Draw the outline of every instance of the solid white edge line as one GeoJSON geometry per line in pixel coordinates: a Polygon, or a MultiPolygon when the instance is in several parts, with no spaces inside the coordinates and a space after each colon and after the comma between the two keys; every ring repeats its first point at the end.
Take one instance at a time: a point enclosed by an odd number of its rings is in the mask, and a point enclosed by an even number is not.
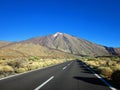
{"type": "Polygon", "coordinates": [[[85,67],[90,71],[98,78],[103,82],[104,82],[104,84],[110,88],[112,90],[118,90],[110,85],[110,84],[97,74],[91,69],[85,65],[83,66],[85,67]]]}
{"type": "Polygon", "coordinates": [[[51,76],[51,77],[39,86],[33,90],[39,90],[41,88],[51,80],[55,77],[53,76],[51,76]]]}
{"type": "Polygon", "coordinates": [[[97,77],[103,82],[112,90],[118,90],[113,87],[101,77],[97,74],[93,74],[97,77]]]}
{"type": "Polygon", "coordinates": [[[71,61],[68,65],[68,66],[72,64],[72,63],[71,61]]]}
{"type": "Polygon", "coordinates": [[[67,66],[66,66],[62,68],[64,69],[63,70],[67,68],[67,66]]]}

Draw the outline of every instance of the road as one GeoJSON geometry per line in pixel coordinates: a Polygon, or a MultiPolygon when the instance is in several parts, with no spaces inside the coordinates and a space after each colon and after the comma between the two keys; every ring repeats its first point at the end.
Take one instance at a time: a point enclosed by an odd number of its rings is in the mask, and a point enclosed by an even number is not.
{"type": "Polygon", "coordinates": [[[112,90],[107,86],[97,77],[89,70],[79,61],[77,60],[73,60],[75,61],[71,61],[60,64],[46,68],[41,69],[27,73],[20,75],[5,79],[1,80],[0,81],[0,90],[112,90]]]}

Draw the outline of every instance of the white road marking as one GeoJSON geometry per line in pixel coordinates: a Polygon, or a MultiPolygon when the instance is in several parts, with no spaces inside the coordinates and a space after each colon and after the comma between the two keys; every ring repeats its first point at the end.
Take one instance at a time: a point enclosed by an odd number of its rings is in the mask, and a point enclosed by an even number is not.
{"type": "Polygon", "coordinates": [[[72,64],[74,62],[70,62],[68,65],[68,66],[72,64]]]}
{"type": "Polygon", "coordinates": [[[72,64],[72,62],[68,64],[67,65],[67,66],[63,67],[63,70],[67,68],[67,67],[72,64]]]}
{"type": "Polygon", "coordinates": [[[97,77],[103,82],[112,90],[118,90],[113,87],[101,77],[97,74],[93,74],[97,77]]]}
{"type": "Polygon", "coordinates": [[[64,69],[63,70],[67,68],[67,66],[66,66],[62,68],[64,69]]]}
{"type": "Polygon", "coordinates": [[[74,62],[72,61],[70,64],[72,64],[74,62]]]}
{"type": "Polygon", "coordinates": [[[51,77],[39,86],[33,90],[39,90],[41,88],[51,80],[55,77],[53,76],[51,76],[51,77]]]}
{"type": "Polygon", "coordinates": [[[93,73],[93,74],[103,82],[105,82],[103,83],[107,86],[112,90],[118,90],[110,85],[110,84],[97,74],[91,69],[85,65],[83,65],[83,66],[93,73]]]}

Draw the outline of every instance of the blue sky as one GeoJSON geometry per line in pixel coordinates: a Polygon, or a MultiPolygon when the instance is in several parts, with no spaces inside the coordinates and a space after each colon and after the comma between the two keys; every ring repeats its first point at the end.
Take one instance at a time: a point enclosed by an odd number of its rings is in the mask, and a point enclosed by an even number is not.
{"type": "Polygon", "coordinates": [[[13,41],[17,41],[24,40],[29,38],[51,34],[58,32],[66,33],[71,35],[91,41],[95,43],[107,46],[114,47],[120,47],[120,0],[0,0],[0,40],[13,41]]]}

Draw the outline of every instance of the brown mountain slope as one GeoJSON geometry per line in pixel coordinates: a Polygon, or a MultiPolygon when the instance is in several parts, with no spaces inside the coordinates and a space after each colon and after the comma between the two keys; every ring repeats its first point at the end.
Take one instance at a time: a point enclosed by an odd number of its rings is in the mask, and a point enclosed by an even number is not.
{"type": "Polygon", "coordinates": [[[119,55],[120,55],[120,48],[114,48],[115,52],[119,55]]]}
{"type": "Polygon", "coordinates": [[[57,50],[49,49],[45,47],[38,45],[32,44],[14,43],[16,44],[11,44],[7,46],[0,49],[0,57],[9,58],[23,57],[36,56],[43,58],[67,58],[70,57],[68,58],[73,57],[75,56],[64,52],[62,52],[57,50]]]}
{"type": "Polygon", "coordinates": [[[59,33],[58,31],[58,33],[51,35],[40,37],[34,38],[27,40],[26,40],[21,43],[32,43],[41,45],[46,47],[60,50],[66,52],[74,54],[83,55],[96,56],[109,55],[109,53],[106,49],[105,47],[95,44],[92,43],[88,41],[74,37],[75,36],[71,36],[67,34],[59,33]]]}
{"type": "Polygon", "coordinates": [[[0,41],[0,48],[9,44],[10,44],[10,42],[0,41]]]}

